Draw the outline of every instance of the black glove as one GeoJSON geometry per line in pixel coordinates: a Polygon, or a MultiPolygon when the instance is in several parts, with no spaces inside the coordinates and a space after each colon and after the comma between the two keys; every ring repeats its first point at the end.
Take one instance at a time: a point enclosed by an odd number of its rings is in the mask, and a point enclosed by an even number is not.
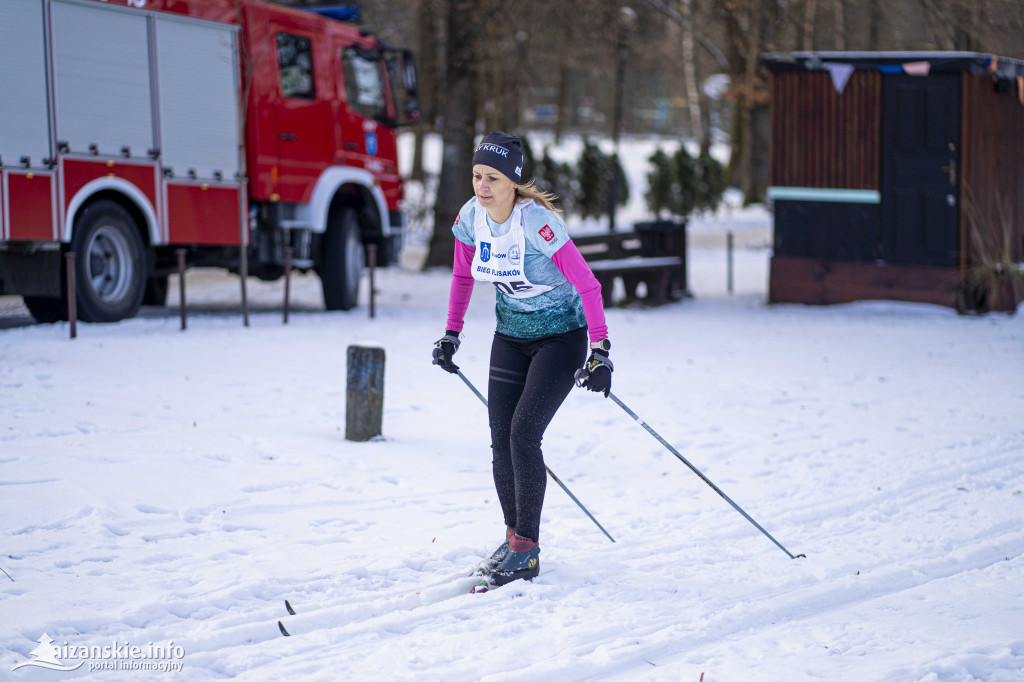
{"type": "Polygon", "coordinates": [[[453,363],[453,356],[460,346],[459,333],[451,330],[446,329],[445,336],[440,339],[434,344],[434,348],[432,352],[432,364],[440,366],[444,370],[450,373],[454,374],[459,371],[459,367],[453,363]]]}
{"type": "Polygon", "coordinates": [[[607,340],[600,342],[601,347],[592,346],[591,354],[582,369],[576,371],[575,378],[577,386],[584,387],[591,391],[604,393],[605,397],[609,395],[611,384],[611,374],[613,370],[613,364],[609,358],[608,351],[610,344],[607,340]]]}

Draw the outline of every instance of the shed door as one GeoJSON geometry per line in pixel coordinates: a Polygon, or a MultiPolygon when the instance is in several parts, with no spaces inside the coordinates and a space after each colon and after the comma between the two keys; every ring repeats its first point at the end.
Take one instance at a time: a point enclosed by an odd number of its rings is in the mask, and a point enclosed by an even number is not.
{"type": "Polygon", "coordinates": [[[956,73],[922,77],[884,74],[882,89],[882,145],[880,257],[889,263],[953,266],[958,264],[959,186],[961,79],[956,73]]]}

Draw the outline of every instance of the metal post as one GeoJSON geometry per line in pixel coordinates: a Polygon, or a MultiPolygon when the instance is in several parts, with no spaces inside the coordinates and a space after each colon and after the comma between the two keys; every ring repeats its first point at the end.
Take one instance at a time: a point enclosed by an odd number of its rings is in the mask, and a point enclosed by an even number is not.
{"type": "Polygon", "coordinates": [[[734,271],[733,262],[734,238],[733,232],[729,231],[727,234],[727,290],[729,295],[732,295],[734,291],[733,280],[733,275],[734,271]]]}
{"type": "Polygon", "coordinates": [[[181,326],[181,330],[186,330],[187,326],[186,303],[185,266],[185,258],[187,250],[183,248],[179,248],[175,251],[177,258],[177,263],[179,279],[179,303],[181,326]]]}
{"type": "MultiPolygon", "coordinates": [[[[249,307],[247,291],[248,265],[249,222],[247,214],[247,184],[248,180],[245,176],[245,171],[241,170],[241,183],[239,187],[239,217],[240,239],[239,253],[240,257],[240,268],[239,272],[240,278],[241,300],[244,327],[249,327],[249,307]]],[[[239,164],[244,167],[245,155],[240,144],[239,149],[239,164]]],[[[243,134],[245,126],[245,114],[240,112],[243,134]]],[[[244,108],[239,110],[244,112],[244,108]]]]}
{"type": "Polygon", "coordinates": [[[366,246],[368,265],[369,263],[369,316],[371,319],[375,318],[375,279],[376,249],[376,245],[371,243],[366,246]]]}
{"type": "Polygon", "coordinates": [[[73,252],[69,252],[64,255],[66,268],[66,277],[67,281],[66,288],[68,313],[68,317],[70,325],[70,338],[74,340],[77,336],[77,310],[76,287],[76,271],[75,262],[76,254],[73,252]]]}
{"type": "Polygon", "coordinates": [[[284,277],[285,281],[284,292],[284,301],[283,324],[288,324],[290,301],[290,281],[294,248],[288,245],[285,249],[285,270],[284,277]]]}

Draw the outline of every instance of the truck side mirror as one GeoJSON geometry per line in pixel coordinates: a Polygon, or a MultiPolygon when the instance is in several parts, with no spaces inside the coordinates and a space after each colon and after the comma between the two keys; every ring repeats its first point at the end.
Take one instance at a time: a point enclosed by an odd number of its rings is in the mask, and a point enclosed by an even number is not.
{"type": "Polygon", "coordinates": [[[387,68],[395,110],[396,122],[397,126],[409,125],[419,120],[418,92],[418,81],[414,55],[411,50],[386,48],[383,55],[387,68]]]}

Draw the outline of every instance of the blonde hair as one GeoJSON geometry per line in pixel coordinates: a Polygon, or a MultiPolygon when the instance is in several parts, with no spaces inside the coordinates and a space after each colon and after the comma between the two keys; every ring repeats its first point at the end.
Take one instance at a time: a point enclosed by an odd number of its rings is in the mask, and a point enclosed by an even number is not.
{"type": "Polygon", "coordinates": [[[561,213],[561,209],[556,207],[554,202],[558,200],[558,196],[553,193],[542,190],[536,186],[534,179],[524,184],[517,185],[516,192],[518,200],[533,200],[540,204],[552,212],[561,213]]]}

